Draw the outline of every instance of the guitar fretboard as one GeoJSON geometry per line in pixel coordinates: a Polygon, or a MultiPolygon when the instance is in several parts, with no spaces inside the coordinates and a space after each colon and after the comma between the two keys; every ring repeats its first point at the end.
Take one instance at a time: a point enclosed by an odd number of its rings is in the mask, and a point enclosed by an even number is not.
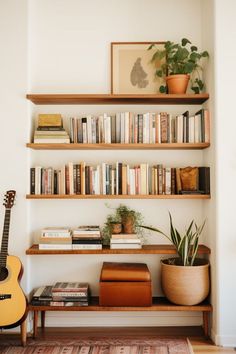
{"type": "Polygon", "coordinates": [[[2,242],[1,246],[0,261],[0,267],[6,267],[6,261],[8,253],[8,245],[9,233],[10,217],[11,213],[11,209],[6,209],[5,212],[5,216],[3,230],[2,242]]]}

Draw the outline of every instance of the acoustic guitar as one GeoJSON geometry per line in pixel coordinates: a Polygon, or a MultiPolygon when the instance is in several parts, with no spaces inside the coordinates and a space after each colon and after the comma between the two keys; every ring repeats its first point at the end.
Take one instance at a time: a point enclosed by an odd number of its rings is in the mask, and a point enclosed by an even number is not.
{"type": "Polygon", "coordinates": [[[14,190],[10,190],[6,192],[4,201],[3,205],[5,206],[5,215],[2,239],[0,258],[0,327],[12,327],[16,326],[21,323],[26,313],[26,299],[24,294],[19,284],[19,281],[21,277],[23,272],[21,263],[18,257],[8,255],[8,248],[9,230],[11,211],[12,205],[13,207],[16,192],[14,190]]]}

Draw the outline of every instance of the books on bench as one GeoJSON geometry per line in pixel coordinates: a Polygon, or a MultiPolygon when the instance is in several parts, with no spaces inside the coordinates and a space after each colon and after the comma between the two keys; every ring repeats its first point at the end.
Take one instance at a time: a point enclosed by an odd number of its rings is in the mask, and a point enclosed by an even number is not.
{"type": "Polygon", "coordinates": [[[88,283],[72,282],[57,282],[54,286],[50,285],[42,286],[35,291],[32,297],[31,305],[38,306],[88,306],[89,298],[90,294],[89,285],[88,283]]]}

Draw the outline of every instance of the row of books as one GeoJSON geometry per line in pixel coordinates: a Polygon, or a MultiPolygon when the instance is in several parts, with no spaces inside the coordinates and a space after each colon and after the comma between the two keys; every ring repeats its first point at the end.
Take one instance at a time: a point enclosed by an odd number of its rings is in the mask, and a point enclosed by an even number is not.
{"type": "MultiPolygon", "coordinates": [[[[67,194],[72,195],[76,194],[83,195],[144,195],[179,194],[183,189],[180,182],[181,178],[180,173],[183,168],[166,167],[161,164],[150,166],[146,163],[133,166],[118,162],[114,165],[105,163],[97,166],[90,166],[83,162],[79,164],[74,164],[71,162],[61,168],[55,171],[52,167],[46,168],[38,166],[30,169],[30,193],[39,195],[42,194],[58,194],[62,195],[67,194]]],[[[210,186],[210,170],[206,167],[199,167],[198,169],[200,189],[206,194],[209,194],[210,186]],[[207,189],[205,185],[207,182],[207,189]]]]}
{"type": "Polygon", "coordinates": [[[33,294],[31,301],[31,304],[35,306],[88,306],[89,302],[90,291],[88,283],[72,282],[58,282],[54,285],[48,285],[39,287],[33,294]]]}
{"type": "Polygon", "coordinates": [[[80,227],[72,229],[64,227],[51,227],[45,228],[41,230],[41,234],[39,240],[39,250],[67,250],[90,249],[102,249],[102,239],[100,230],[99,226],[80,226],[80,227]]]}
{"type": "Polygon", "coordinates": [[[138,237],[137,234],[112,234],[110,241],[110,248],[113,249],[141,249],[142,247],[141,241],[138,237]]]}
{"type": "Polygon", "coordinates": [[[124,112],[118,113],[114,116],[110,116],[104,114],[97,117],[89,115],[82,118],[70,118],[70,141],[73,143],[87,143],[91,144],[102,143],[121,143],[125,144],[140,143],[148,143],[152,144],[157,143],[199,143],[210,142],[210,122],[209,111],[205,109],[201,109],[193,115],[189,115],[189,110],[177,116],[173,116],[167,112],[135,114],[131,112],[124,112]]]}

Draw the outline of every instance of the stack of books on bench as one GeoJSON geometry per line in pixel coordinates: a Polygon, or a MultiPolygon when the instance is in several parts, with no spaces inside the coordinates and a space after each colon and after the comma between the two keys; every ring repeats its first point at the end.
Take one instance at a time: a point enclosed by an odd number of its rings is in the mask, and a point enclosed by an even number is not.
{"type": "Polygon", "coordinates": [[[71,232],[70,228],[64,227],[48,227],[41,230],[41,235],[39,239],[39,249],[42,250],[71,250],[72,248],[72,241],[71,232]]]}
{"type": "Polygon", "coordinates": [[[80,226],[77,228],[72,230],[72,249],[76,250],[91,249],[91,250],[102,249],[102,239],[100,230],[99,226],[95,226],[91,225],[93,226],[80,226]]]}
{"type": "Polygon", "coordinates": [[[137,236],[137,234],[126,234],[122,233],[124,234],[112,234],[110,242],[110,248],[113,249],[141,249],[142,247],[141,241],[137,236]]]}
{"type": "Polygon", "coordinates": [[[72,282],[58,282],[53,286],[52,291],[52,305],[55,306],[88,306],[89,296],[89,287],[88,283],[72,282]]]}
{"type": "Polygon", "coordinates": [[[58,282],[52,286],[43,286],[37,289],[32,296],[31,305],[38,306],[88,306],[90,293],[89,288],[89,283],[71,282],[58,282]]]}

